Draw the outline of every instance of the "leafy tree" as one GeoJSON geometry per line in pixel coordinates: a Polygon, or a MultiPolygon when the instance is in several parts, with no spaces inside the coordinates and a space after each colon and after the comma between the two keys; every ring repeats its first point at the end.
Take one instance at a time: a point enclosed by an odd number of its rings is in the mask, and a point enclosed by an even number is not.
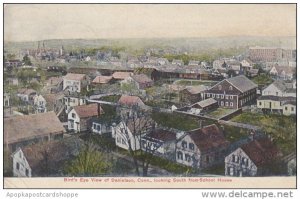
{"type": "Polygon", "coordinates": [[[65,171],[67,174],[77,176],[92,176],[104,174],[108,172],[111,165],[105,160],[104,156],[97,148],[97,146],[91,143],[86,143],[85,145],[79,153],[79,155],[73,160],[66,164],[65,171]]]}
{"type": "Polygon", "coordinates": [[[23,63],[26,65],[30,65],[31,67],[32,64],[30,59],[28,55],[25,55],[23,58],[23,63]]]}

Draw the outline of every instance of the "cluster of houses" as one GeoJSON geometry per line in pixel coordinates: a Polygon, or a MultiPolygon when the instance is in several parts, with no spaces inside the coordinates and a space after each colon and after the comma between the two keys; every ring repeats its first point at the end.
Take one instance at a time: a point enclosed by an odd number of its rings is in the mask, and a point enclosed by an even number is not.
{"type": "MultiPolygon", "coordinates": [[[[268,175],[269,167],[275,162],[281,160],[282,156],[280,151],[269,138],[250,135],[248,141],[232,148],[225,136],[226,132],[220,125],[214,124],[205,126],[189,131],[180,131],[159,125],[151,119],[144,117],[137,117],[134,107],[138,107],[144,110],[151,110],[151,107],[144,104],[145,98],[138,96],[134,96],[124,92],[116,103],[109,102],[105,103],[117,108],[118,119],[108,122],[101,119],[107,114],[101,104],[105,102],[89,97],[95,88],[100,88],[104,85],[118,84],[122,86],[131,85],[134,90],[142,91],[153,86],[156,80],[162,78],[192,79],[205,80],[219,80],[216,84],[209,86],[204,85],[192,86],[169,85],[170,89],[180,92],[180,101],[187,105],[189,113],[196,115],[200,115],[218,108],[237,110],[249,105],[256,104],[256,108],[265,113],[277,113],[285,115],[296,115],[296,82],[291,67],[287,70],[278,64],[271,67],[269,73],[277,78],[274,82],[261,90],[259,97],[257,93],[258,85],[248,78],[258,75],[258,69],[254,68],[254,63],[249,59],[238,60],[234,58],[215,60],[211,68],[208,63],[192,60],[186,67],[182,60],[174,60],[170,63],[167,59],[148,56],[142,58],[129,57],[126,62],[127,68],[136,70],[116,70],[107,75],[99,74],[97,70],[89,74],[69,73],[61,77],[51,77],[46,81],[42,90],[38,92],[30,88],[19,89],[16,95],[22,103],[23,108],[27,109],[26,115],[8,116],[4,115],[4,141],[5,149],[10,152],[12,159],[12,176],[25,177],[51,175],[63,175],[63,168],[59,166],[69,159],[77,156],[84,142],[74,134],[80,133],[109,134],[117,147],[127,150],[142,150],[177,163],[201,170],[220,165],[225,164],[224,174],[230,176],[251,176],[268,175]],[[229,70],[233,71],[232,76],[227,75],[229,70]],[[128,120],[124,121],[124,114],[128,120]],[[30,106],[33,111],[28,111],[30,106]]],[[[4,107],[10,107],[10,93],[4,93],[4,107]]],[[[119,65],[117,59],[107,59],[102,56],[100,65],[109,61],[119,65]]],[[[47,51],[39,48],[39,52],[31,52],[38,56],[47,55],[47,51]]],[[[58,53],[63,56],[63,47],[58,53]]],[[[14,67],[18,67],[18,64],[10,63],[14,67]]],[[[286,161],[294,161],[293,156],[286,161]]]]}

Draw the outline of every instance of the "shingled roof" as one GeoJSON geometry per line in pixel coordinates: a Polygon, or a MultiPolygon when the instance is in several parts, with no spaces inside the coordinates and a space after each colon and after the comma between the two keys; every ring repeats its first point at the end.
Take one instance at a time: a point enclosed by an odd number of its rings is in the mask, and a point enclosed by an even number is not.
{"type": "Polygon", "coordinates": [[[143,138],[145,138],[149,140],[155,140],[165,142],[169,141],[176,140],[176,133],[174,133],[170,131],[162,129],[156,129],[156,130],[148,134],[143,138]]]}
{"type": "Polygon", "coordinates": [[[65,129],[54,112],[47,112],[45,113],[36,114],[30,115],[26,115],[7,118],[4,119],[4,142],[8,144],[27,140],[32,139],[38,136],[45,136],[51,134],[59,134],[66,131],[65,129]]]}
{"type": "Polygon", "coordinates": [[[197,129],[187,132],[187,136],[188,134],[194,142],[201,151],[205,151],[210,150],[216,148],[222,147],[226,147],[230,144],[229,143],[225,138],[221,130],[214,124],[210,125],[205,127],[201,129],[197,129]]]}
{"type": "Polygon", "coordinates": [[[97,76],[92,82],[92,83],[99,84],[105,84],[112,80],[113,77],[111,76],[97,76]]]}
{"type": "Polygon", "coordinates": [[[112,75],[114,79],[121,80],[121,79],[125,79],[130,76],[131,76],[132,73],[130,72],[114,72],[116,73],[112,73],[114,74],[112,75]]]}
{"type": "Polygon", "coordinates": [[[133,75],[132,78],[137,82],[142,84],[145,83],[150,83],[154,81],[152,80],[147,76],[144,74],[139,74],[137,75],[133,75]]]}
{"type": "Polygon", "coordinates": [[[73,157],[77,156],[84,144],[83,140],[82,140],[75,136],[71,136],[71,137],[60,140],[55,140],[48,142],[44,143],[40,143],[23,147],[21,149],[29,165],[32,170],[34,176],[42,176],[52,174],[58,174],[59,170],[64,166],[63,162],[69,160],[73,157]],[[44,167],[47,166],[47,169],[44,167]]]}
{"type": "MultiPolygon", "coordinates": [[[[78,115],[79,118],[84,118],[96,116],[98,115],[98,104],[94,103],[92,104],[86,105],[82,105],[73,107],[75,111],[78,115]]],[[[100,107],[100,113],[103,114],[104,114],[104,112],[101,106],[100,107]]]]}
{"type": "Polygon", "coordinates": [[[240,76],[233,77],[222,81],[227,81],[235,87],[242,92],[245,92],[252,89],[256,88],[257,86],[256,84],[243,75],[238,75],[240,76]]]}
{"type": "Polygon", "coordinates": [[[62,78],[69,80],[74,80],[79,81],[83,80],[86,75],[84,74],[70,73],[67,74],[67,75],[62,78]]]}
{"type": "Polygon", "coordinates": [[[269,163],[275,159],[282,155],[278,148],[268,139],[266,138],[260,138],[262,139],[254,140],[246,144],[241,146],[241,148],[254,163],[257,166],[262,166],[269,163]]]}
{"type": "Polygon", "coordinates": [[[122,95],[119,100],[118,103],[121,105],[131,106],[136,105],[144,105],[143,101],[138,97],[136,96],[122,95]]]}
{"type": "Polygon", "coordinates": [[[216,100],[212,98],[208,98],[208,99],[203,100],[192,105],[192,106],[197,105],[198,105],[202,108],[209,106],[218,102],[216,100]]]}

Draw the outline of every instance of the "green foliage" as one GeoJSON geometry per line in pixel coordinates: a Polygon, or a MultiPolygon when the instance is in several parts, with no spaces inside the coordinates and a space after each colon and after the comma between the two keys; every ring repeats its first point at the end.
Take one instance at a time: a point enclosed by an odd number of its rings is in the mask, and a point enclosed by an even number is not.
{"type": "Polygon", "coordinates": [[[25,65],[27,65],[31,66],[32,64],[32,63],[28,55],[26,55],[22,58],[24,59],[22,60],[25,65]]]}
{"type": "Polygon", "coordinates": [[[152,115],[152,119],[156,121],[159,124],[166,127],[173,128],[181,130],[190,130],[195,129],[199,127],[199,123],[197,120],[197,119],[191,117],[185,116],[179,114],[173,113],[172,114],[168,113],[154,112],[152,115]]]}
{"type": "Polygon", "coordinates": [[[246,112],[245,112],[240,115],[233,118],[232,121],[247,123],[254,125],[263,127],[264,131],[269,134],[273,137],[275,142],[284,154],[288,154],[294,152],[296,149],[296,118],[292,116],[276,115],[265,115],[246,112]]]}
{"type": "Polygon", "coordinates": [[[269,75],[265,74],[261,74],[257,76],[252,79],[252,81],[258,85],[264,86],[267,85],[271,84],[273,81],[273,80],[269,75]]]}
{"type": "Polygon", "coordinates": [[[104,155],[96,149],[95,145],[91,144],[85,144],[85,145],[77,157],[73,160],[66,164],[65,171],[68,175],[77,176],[95,176],[107,173],[109,170],[110,166],[111,166],[109,162],[105,161],[104,155]]]}
{"type": "Polygon", "coordinates": [[[19,78],[24,85],[25,85],[29,84],[30,80],[35,77],[37,76],[37,72],[30,69],[19,69],[16,75],[18,78],[18,80],[19,78]]]}
{"type": "Polygon", "coordinates": [[[99,99],[104,101],[117,103],[121,96],[119,95],[111,95],[107,96],[101,97],[101,99],[99,99]]]}

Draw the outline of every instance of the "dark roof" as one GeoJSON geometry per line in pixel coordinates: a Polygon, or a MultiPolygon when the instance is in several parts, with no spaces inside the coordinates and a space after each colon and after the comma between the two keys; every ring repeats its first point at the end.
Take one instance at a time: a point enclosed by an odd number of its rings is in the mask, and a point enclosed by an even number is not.
{"type": "Polygon", "coordinates": [[[31,168],[34,175],[42,176],[47,174],[45,167],[46,165],[48,169],[48,172],[58,174],[59,170],[64,166],[63,162],[69,160],[74,157],[78,155],[83,145],[83,141],[79,138],[75,136],[71,136],[71,137],[60,140],[55,140],[31,145],[21,148],[22,151],[31,168]],[[48,160],[45,159],[48,158],[48,160]]]}
{"type": "Polygon", "coordinates": [[[144,138],[154,140],[165,142],[169,141],[176,140],[176,134],[170,131],[162,129],[156,129],[156,130],[146,135],[144,138]]]}
{"type": "Polygon", "coordinates": [[[296,93],[296,89],[294,89],[293,90],[292,85],[291,83],[287,83],[282,80],[277,80],[272,83],[272,84],[276,87],[283,92],[287,92],[296,93]]]}
{"type": "Polygon", "coordinates": [[[35,114],[31,115],[17,116],[4,119],[4,142],[13,143],[26,140],[31,139],[37,136],[45,136],[51,134],[49,133],[56,134],[65,132],[65,129],[54,112],[47,112],[45,113],[35,114]]]}
{"type": "Polygon", "coordinates": [[[279,150],[269,139],[265,138],[261,138],[250,142],[241,146],[241,148],[254,163],[257,166],[262,166],[268,163],[269,163],[281,155],[281,153],[279,150]]]}
{"type": "Polygon", "coordinates": [[[296,106],[297,103],[295,99],[294,101],[287,101],[282,104],[284,105],[292,105],[296,106]]]}
{"type": "Polygon", "coordinates": [[[226,147],[230,144],[229,143],[225,138],[222,131],[214,124],[213,124],[200,129],[198,129],[187,132],[187,135],[190,135],[191,138],[200,150],[204,150],[204,151],[216,148],[222,147],[226,147]]]}
{"type": "MultiPolygon", "coordinates": [[[[77,106],[73,107],[76,113],[78,114],[79,118],[84,118],[96,116],[98,115],[98,105],[97,103],[93,103],[93,104],[77,106]]],[[[101,106],[100,107],[100,113],[103,114],[104,114],[104,112],[101,106]]]]}
{"type": "Polygon", "coordinates": [[[227,81],[235,87],[242,92],[245,92],[252,89],[256,88],[257,86],[256,84],[243,75],[238,75],[240,76],[233,77],[225,80],[223,81],[227,81]]]}

